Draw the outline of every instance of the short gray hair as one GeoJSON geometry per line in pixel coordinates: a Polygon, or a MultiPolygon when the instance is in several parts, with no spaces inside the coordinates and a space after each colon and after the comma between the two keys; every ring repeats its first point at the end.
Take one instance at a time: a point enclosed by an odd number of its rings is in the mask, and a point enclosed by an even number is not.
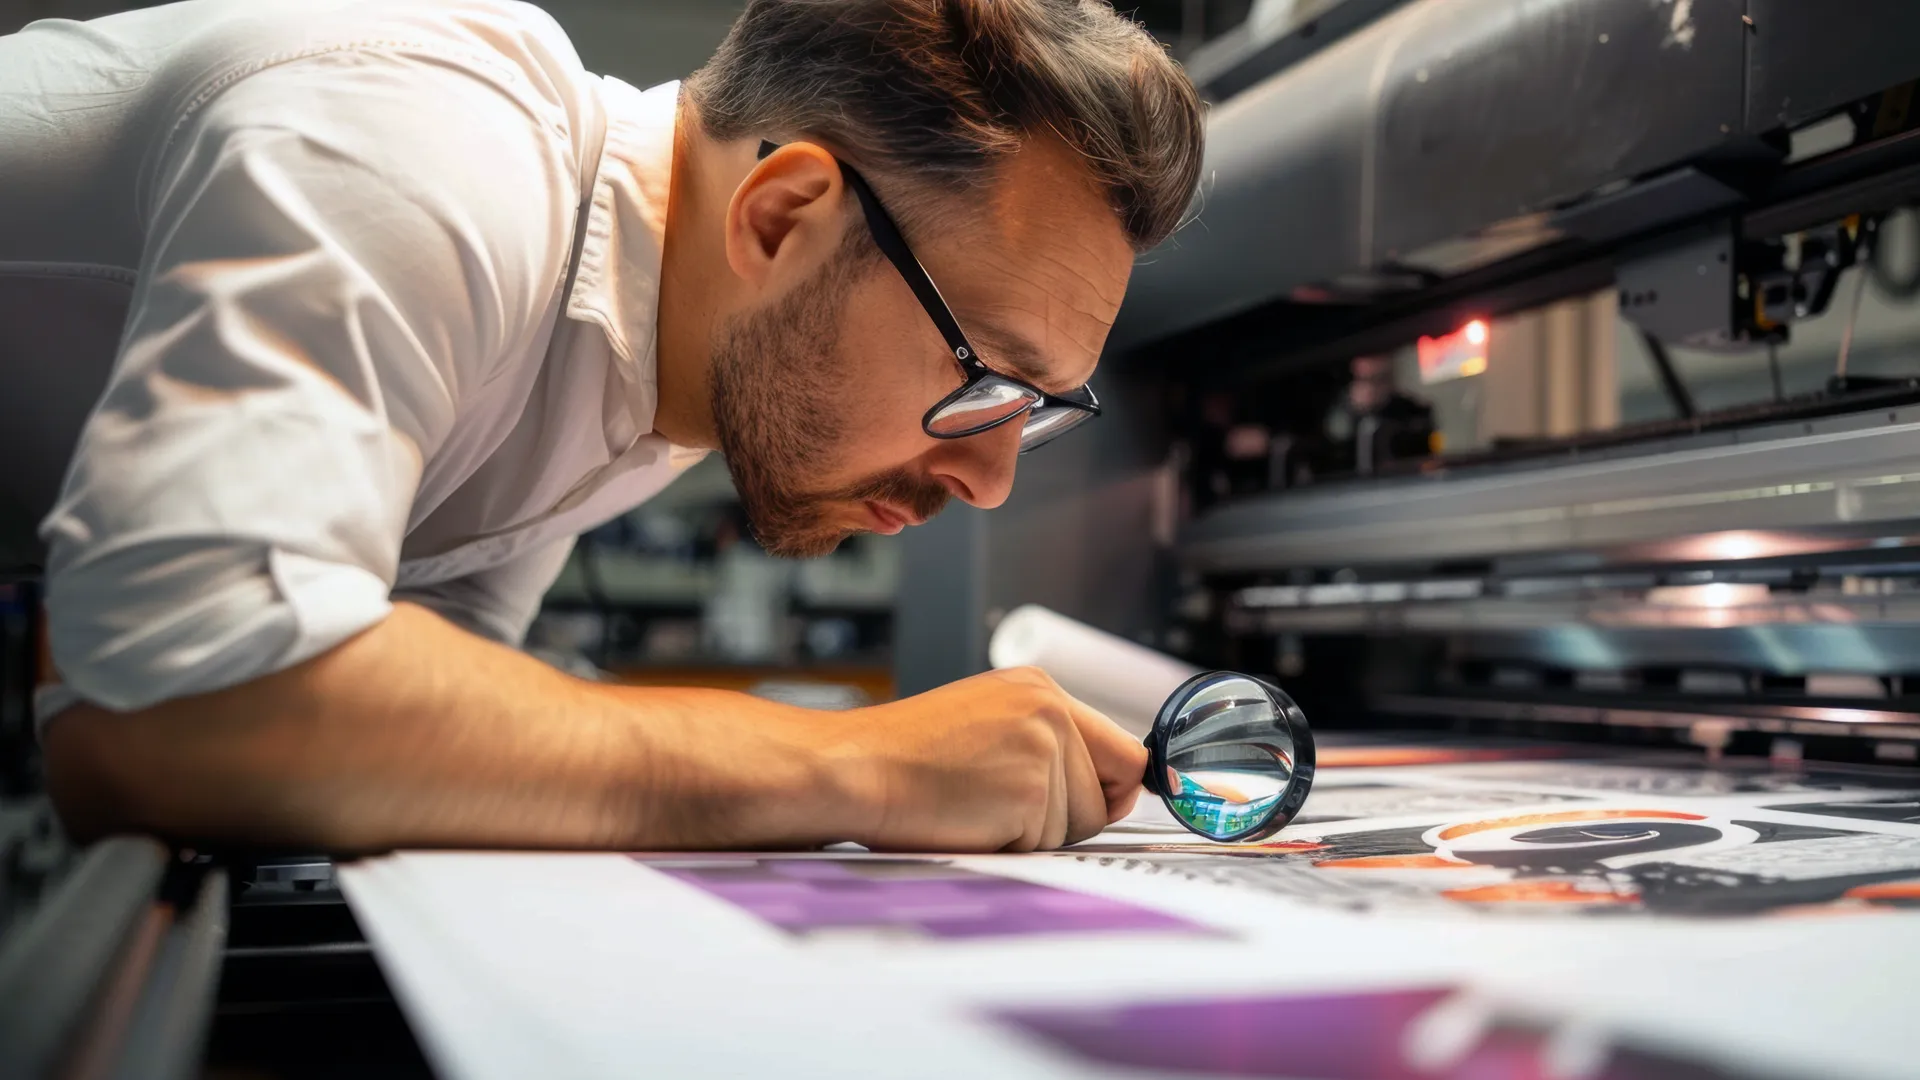
{"type": "Polygon", "coordinates": [[[1115,212],[1136,252],[1154,247],[1180,224],[1195,191],[1203,148],[1202,114],[1195,87],[1154,38],[1103,0],[751,0],[710,62],[684,85],[707,136],[723,141],[776,135],[817,137],[846,152],[852,161],[904,193],[889,204],[908,221],[932,212],[927,195],[963,192],[991,181],[997,163],[1035,133],[1053,132],[1080,156],[1115,212]]]}

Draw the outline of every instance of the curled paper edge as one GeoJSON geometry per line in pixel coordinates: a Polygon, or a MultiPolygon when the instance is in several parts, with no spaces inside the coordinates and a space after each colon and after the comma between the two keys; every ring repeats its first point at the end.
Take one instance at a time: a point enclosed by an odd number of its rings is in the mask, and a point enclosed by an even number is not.
{"type": "Polygon", "coordinates": [[[996,626],[989,641],[988,660],[995,669],[1033,665],[1047,672],[1069,694],[1100,711],[1133,734],[1144,737],[1161,705],[1178,685],[1201,670],[1175,658],[1088,625],[1038,605],[1027,604],[1010,611],[996,626]]]}

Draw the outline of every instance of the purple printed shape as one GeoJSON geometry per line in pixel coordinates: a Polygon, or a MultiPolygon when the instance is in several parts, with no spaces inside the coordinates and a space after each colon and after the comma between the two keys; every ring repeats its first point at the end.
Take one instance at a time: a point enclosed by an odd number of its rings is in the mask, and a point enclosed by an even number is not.
{"type": "MultiPolygon", "coordinates": [[[[1457,1058],[1422,1069],[1406,1060],[1408,1029],[1418,1018],[1454,994],[1453,988],[1424,988],[1355,994],[1203,1000],[1097,1008],[1076,1007],[1005,1010],[996,1017],[1077,1057],[1119,1067],[1225,1077],[1284,1078],[1291,1080],[1547,1080],[1556,1075],[1546,1067],[1544,1031],[1496,1022],[1457,1058]]],[[[1738,1080],[1736,1075],[1701,1062],[1682,1060],[1639,1047],[1618,1047],[1591,1080],[1738,1080]]]]}
{"type": "Polygon", "coordinates": [[[1115,1065],[1241,1077],[1296,1077],[1305,1080],[1345,1080],[1349,1078],[1431,1080],[1403,1065],[1399,1042],[1406,1025],[1451,993],[1444,988],[1373,994],[1292,998],[1254,998],[1133,1005],[1109,1009],[1033,1009],[1001,1013],[1002,1018],[1080,1056],[1115,1065]]]}
{"type": "Polygon", "coordinates": [[[1204,928],[1178,917],[1117,900],[979,872],[927,860],[854,860],[777,857],[683,859],[650,857],[638,860],[795,935],[838,929],[908,931],[947,940],[1050,934],[1121,932],[1204,932],[1204,928]]]}

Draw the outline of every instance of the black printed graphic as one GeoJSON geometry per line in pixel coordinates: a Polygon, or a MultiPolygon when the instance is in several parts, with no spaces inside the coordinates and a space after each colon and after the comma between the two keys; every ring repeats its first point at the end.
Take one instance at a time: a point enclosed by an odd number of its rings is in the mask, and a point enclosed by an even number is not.
{"type": "Polygon", "coordinates": [[[1221,858],[1219,848],[1195,844],[1147,844],[1091,849],[1071,856],[1126,870],[1234,885],[1341,908],[1368,910],[1389,904],[1438,904],[1459,909],[1704,916],[1754,916],[1817,905],[1836,910],[1920,906],[1920,838],[1722,817],[1699,811],[1649,807],[1573,809],[1457,820],[1438,825],[1287,839],[1238,849],[1235,858],[1221,858]]]}
{"type": "Polygon", "coordinates": [[[1834,802],[1787,804],[1767,807],[1772,810],[1894,823],[1920,825],[1920,794],[1862,800],[1858,802],[1834,802]]]}
{"type": "Polygon", "coordinates": [[[1622,762],[1573,762],[1565,763],[1505,762],[1458,766],[1447,775],[1530,787],[1559,788],[1598,793],[1698,797],[1749,794],[1783,794],[1906,791],[1920,794],[1920,775],[1905,771],[1777,769],[1761,763],[1724,763],[1717,766],[1622,762]]]}

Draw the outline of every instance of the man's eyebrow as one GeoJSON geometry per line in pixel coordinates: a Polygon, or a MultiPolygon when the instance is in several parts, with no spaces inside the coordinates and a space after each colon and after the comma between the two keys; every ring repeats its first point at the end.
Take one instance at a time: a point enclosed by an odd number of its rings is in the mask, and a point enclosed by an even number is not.
{"type": "Polygon", "coordinates": [[[984,352],[981,359],[988,367],[1032,384],[1045,391],[1057,393],[1077,388],[1078,384],[1071,387],[1061,385],[1042,351],[1021,335],[982,326],[975,336],[984,352]]]}

